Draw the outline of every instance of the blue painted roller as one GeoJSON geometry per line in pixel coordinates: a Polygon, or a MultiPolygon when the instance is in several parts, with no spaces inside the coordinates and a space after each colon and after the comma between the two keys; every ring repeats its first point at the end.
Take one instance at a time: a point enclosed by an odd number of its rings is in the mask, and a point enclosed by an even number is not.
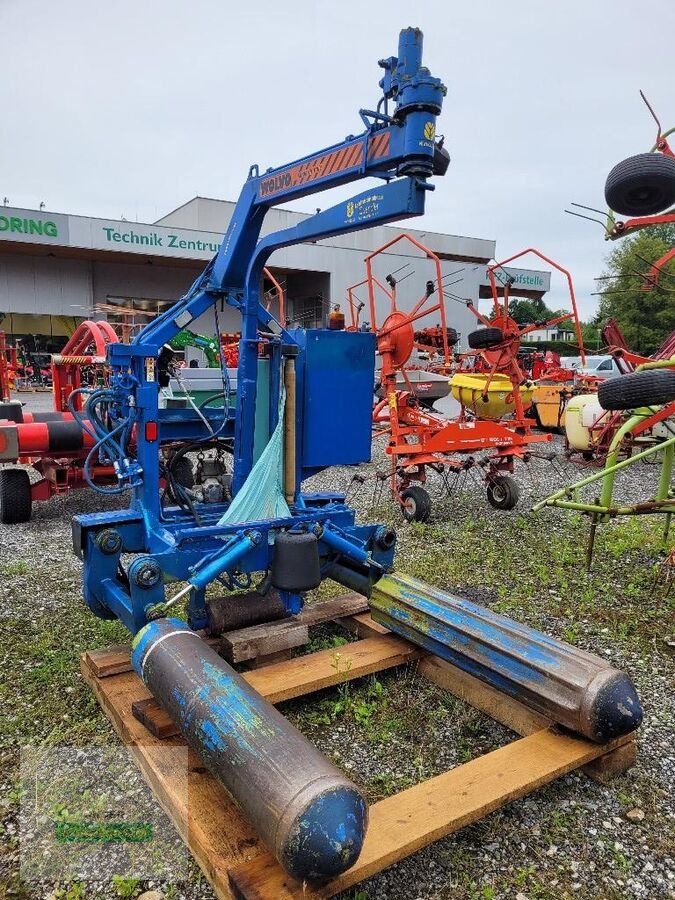
{"type": "Polygon", "coordinates": [[[243,812],[287,872],[299,880],[318,881],[334,877],[353,865],[360,853],[367,825],[367,804],[359,791],[296,729],[184,623],[177,619],[162,619],[143,627],[134,640],[132,657],[133,667],[212,773],[234,797],[243,812]]]}
{"type": "Polygon", "coordinates": [[[636,691],[629,677],[598,656],[557,640],[490,610],[444,592],[410,576],[396,574],[383,576],[372,588],[370,600],[372,618],[391,630],[547,716],[552,720],[597,742],[603,742],[630,733],[641,725],[642,711],[636,691]]]}

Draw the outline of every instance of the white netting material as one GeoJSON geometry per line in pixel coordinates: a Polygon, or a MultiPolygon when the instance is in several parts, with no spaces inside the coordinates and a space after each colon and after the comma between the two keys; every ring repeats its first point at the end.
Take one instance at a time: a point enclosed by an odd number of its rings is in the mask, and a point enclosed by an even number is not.
{"type": "Polygon", "coordinates": [[[283,483],[283,456],[285,392],[282,388],[280,395],[278,423],[267,445],[252,469],[243,485],[220,520],[218,524],[234,524],[290,517],[291,513],[284,496],[283,483]]]}

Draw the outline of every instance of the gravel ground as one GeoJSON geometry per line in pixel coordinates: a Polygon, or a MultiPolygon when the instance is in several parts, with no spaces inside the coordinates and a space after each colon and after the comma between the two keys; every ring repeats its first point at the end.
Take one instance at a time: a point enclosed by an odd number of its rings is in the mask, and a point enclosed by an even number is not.
{"type": "MultiPolygon", "coordinates": [[[[659,574],[665,556],[659,544],[659,524],[648,518],[614,523],[599,529],[593,571],[586,575],[581,564],[588,521],[557,509],[531,514],[531,503],[581,474],[579,468],[560,459],[554,464],[538,459],[518,475],[522,493],[517,510],[497,513],[486,504],[483,485],[470,479],[448,499],[436,483],[432,518],[426,525],[406,525],[383,494],[372,510],[377,468],[385,468],[381,448],[375,448],[375,463],[362,469],[367,481],[351,488],[359,516],[396,524],[399,535],[398,568],[476,600],[606,657],[634,678],[645,708],[645,722],[639,734],[639,764],[606,787],[575,773],[437,843],[342,896],[344,900],[493,900],[497,898],[675,898],[675,749],[673,600],[659,574]]],[[[101,874],[97,880],[66,883],[63,875],[23,884],[17,877],[20,847],[17,810],[19,747],[119,748],[117,741],[78,673],[78,652],[126,640],[122,627],[95,619],[80,600],[80,562],[70,553],[70,520],[74,513],[114,506],[86,490],[37,505],[31,524],[0,528],[0,655],[3,728],[0,736],[3,848],[0,858],[0,897],[130,897],[155,887],[167,897],[212,898],[212,892],[191,861],[181,881],[115,881],[101,874]]],[[[375,800],[439,773],[514,739],[506,729],[427,683],[411,666],[283,705],[283,711],[375,800]]],[[[656,469],[642,464],[619,478],[616,495],[628,501],[646,497],[653,489],[656,469]]],[[[336,468],[312,480],[323,489],[347,489],[354,471],[336,468]]],[[[314,634],[312,648],[340,645],[339,632],[326,626],[314,634]]],[[[341,593],[341,588],[326,584],[318,594],[341,593]]],[[[49,404],[49,395],[37,395],[34,400],[49,404]]],[[[130,772],[129,784],[140,790],[130,772]]]]}

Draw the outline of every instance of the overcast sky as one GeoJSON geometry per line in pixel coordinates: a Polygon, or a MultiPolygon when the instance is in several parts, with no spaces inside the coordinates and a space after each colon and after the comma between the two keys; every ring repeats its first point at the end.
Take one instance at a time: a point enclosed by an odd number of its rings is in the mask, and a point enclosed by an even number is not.
{"type": "MultiPolygon", "coordinates": [[[[379,58],[396,54],[398,30],[412,24],[425,32],[424,63],[449,87],[439,127],[453,158],[450,169],[427,200],[427,215],[413,224],[418,228],[496,239],[498,259],[533,245],[573,271],[583,315],[590,315],[597,300],[591,296],[608,250],[600,227],[562,213],[571,200],[602,208],[604,179],[613,165],[625,157],[651,148],[655,127],[637,92],[642,87],[668,128],[675,123],[675,60],[670,45],[675,29],[675,0],[568,0],[556,3],[527,0],[415,0],[339,0],[328,3],[303,0],[106,0],[0,0],[2,71],[0,82],[0,198],[7,196],[11,205],[35,208],[44,200],[48,210],[150,222],[197,194],[235,200],[252,162],[265,168],[291,161],[361,131],[358,108],[373,108],[378,101],[379,58]]],[[[293,205],[306,212],[329,203],[317,194],[293,205]]],[[[559,282],[553,285],[552,301],[565,299],[559,282]]],[[[341,197],[363,189],[343,187],[341,197]]]]}

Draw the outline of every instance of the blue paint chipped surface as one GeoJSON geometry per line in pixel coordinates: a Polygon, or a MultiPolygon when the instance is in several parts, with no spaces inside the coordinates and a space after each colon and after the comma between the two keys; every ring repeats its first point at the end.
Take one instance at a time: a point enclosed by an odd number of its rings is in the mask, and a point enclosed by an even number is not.
{"type": "Polygon", "coordinates": [[[580,705],[589,684],[606,663],[600,659],[470,602],[447,594],[407,575],[383,577],[374,587],[370,605],[373,618],[393,631],[509,695],[575,728],[579,726],[580,705]]]}
{"type": "Polygon", "coordinates": [[[367,824],[367,805],[357,789],[262,697],[198,638],[186,633],[185,623],[172,624],[161,620],[152,624],[144,638],[143,676],[146,683],[208,767],[237,800],[254,827],[288,870],[302,880],[337,875],[353,864],[360,853],[367,824]]]}
{"type": "Polygon", "coordinates": [[[367,825],[367,807],[362,797],[352,788],[340,788],[325,793],[309,806],[298,819],[285,849],[285,863],[293,867],[296,877],[312,879],[321,875],[336,874],[351,866],[357,860],[364,838],[367,825]]]}
{"type": "MultiPolygon", "coordinates": [[[[202,671],[204,680],[197,693],[199,700],[203,702],[209,712],[197,724],[203,735],[205,745],[213,752],[237,751],[248,756],[259,757],[261,740],[273,741],[279,737],[278,732],[263,713],[257,697],[243,693],[236,681],[226,672],[206,661],[202,661],[202,671]]],[[[236,762],[236,756],[230,761],[236,762]]],[[[185,721],[186,726],[192,722],[185,721]]],[[[186,718],[191,716],[187,711],[186,718]]]]}

